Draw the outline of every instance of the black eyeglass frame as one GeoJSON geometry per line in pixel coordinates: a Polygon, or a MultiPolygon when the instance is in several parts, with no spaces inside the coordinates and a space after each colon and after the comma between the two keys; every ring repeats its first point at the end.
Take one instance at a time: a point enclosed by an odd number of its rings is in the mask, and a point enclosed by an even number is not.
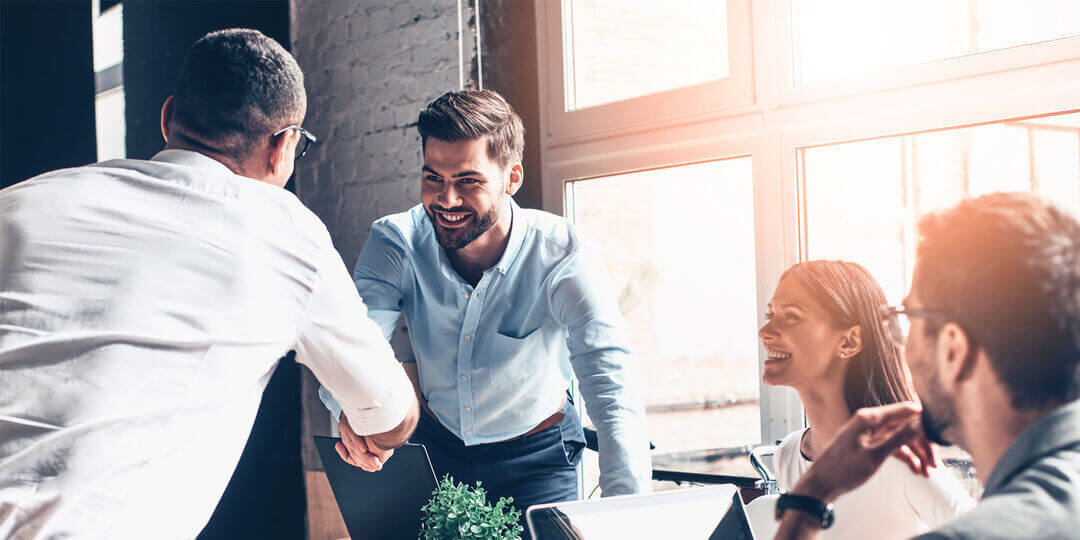
{"type": "Polygon", "coordinates": [[[298,125],[289,125],[275,132],[272,136],[276,137],[290,130],[294,129],[299,131],[303,137],[301,150],[295,155],[295,161],[299,161],[306,153],[310,147],[311,144],[319,142],[316,134],[298,125]]]}
{"type": "Polygon", "coordinates": [[[910,309],[902,305],[884,307],[881,312],[882,318],[882,323],[887,337],[898,347],[903,348],[906,344],[907,336],[900,327],[899,316],[930,318],[943,319],[951,319],[948,315],[940,311],[920,309],[910,309]]]}

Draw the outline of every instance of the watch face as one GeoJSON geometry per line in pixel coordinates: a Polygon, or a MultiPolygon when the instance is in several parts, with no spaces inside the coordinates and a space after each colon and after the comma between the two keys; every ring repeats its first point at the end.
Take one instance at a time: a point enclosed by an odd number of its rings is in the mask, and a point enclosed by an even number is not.
{"type": "Polygon", "coordinates": [[[822,511],[822,528],[825,529],[829,528],[834,522],[835,517],[833,504],[829,503],[825,505],[824,513],[822,511]]]}

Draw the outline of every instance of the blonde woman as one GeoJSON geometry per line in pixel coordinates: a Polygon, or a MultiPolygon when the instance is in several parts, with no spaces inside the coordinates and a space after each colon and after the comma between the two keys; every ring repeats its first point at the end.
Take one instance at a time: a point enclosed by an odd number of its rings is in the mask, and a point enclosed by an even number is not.
{"type": "MultiPolygon", "coordinates": [[[[774,456],[780,488],[789,490],[857,409],[915,399],[907,369],[897,350],[882,329],[882,309],[888,305],[880,286],[862,266],[845,261],[814,261],[797,264],[784,273],[766,310],[767,322],[758,332],[767,354],[763,372],[764,384],[791,387],[799,394],[810,426],[785,436],[774,456]]],[[[889,459],[867,483],[837,500],[834,506],[838,519],[834,527],[823,531],[823,538],[907,538],[931,529],[970,509],[975,504],[957,480],[943,467],[933,468],[929,478],[915,475],[900,460],[889,459]]]]}

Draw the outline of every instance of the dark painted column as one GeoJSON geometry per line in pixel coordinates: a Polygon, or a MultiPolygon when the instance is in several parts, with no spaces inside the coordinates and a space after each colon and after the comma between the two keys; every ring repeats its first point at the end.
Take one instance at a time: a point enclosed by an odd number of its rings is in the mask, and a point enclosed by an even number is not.
{"type": "MultiPolygon", "coordinates": [[[[129,158],[146,159],[161,150],[164,144],[160,132],[160,109],[166,97],[172,93],[183,58],[192,43],[210,31],[226,28],[241,27],[256,29],[275,39],[289,49],[289,6],[286,0],[254,1],[154,1],[124,1],[124,72],[126,100],[126,149],[129,158]]],[[[281,361],[265,391],[255,423],[238,466],[221,501],[200,538],[304,538],[306,503],[300,456],[300,369],[291,356],[281,361]]]]}
{"type": "Polygon", "coordinates": [[[91,0],[52,2],[0,0],[0,172],[0,189],[47,171],[96,162],[96,149],[93,78],[91,0]]]}
{"type": "Polygon", "coordinates": [[[257,29],[290,49],[289,26],[289,8],[287,0],[213,0],[141,0],[124,2],[124,70],[126,101],[127,157],[137,159],[147,159],[163,148],[160,130],[160,112],[163,102],[172,92],[185,54],[192,43],[210,31],[238,27],[257,29]]]}
{"type": "Polygon", "coordinates": [[[525,175],[525,182],[514,198],[523,207],[542,208],[541,170],[540,159],[542,136],[539,125],[540,111],[535,0],[472,0],[479,1],[482,76],[484,88],[499,92],[509,101],[522,119],[526,131],[523,167],[525,175]]]}

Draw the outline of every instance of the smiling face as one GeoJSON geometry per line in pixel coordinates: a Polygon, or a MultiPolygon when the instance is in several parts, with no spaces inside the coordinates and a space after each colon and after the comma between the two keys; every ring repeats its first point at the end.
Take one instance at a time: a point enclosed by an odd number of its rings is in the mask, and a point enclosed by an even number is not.
{"type": "Polygon", "coordinates": [[[848,360],[838,357],[850,329],[837,328],[824,308],[805,285],[799,279],[788,277],[779,283],[770,302],[765,309],[767,322],[758,332],[767,354],[763,372],[763,381],[768,385],[782,385],[798,388],[829,380],[841,380],[848,360]]]}
{"type": "Polygon", "coordinates": [[[463,248],[489,231],[502,217],[510,195],[516,186],[510,180],[516,166],[509,167],[505,170],[489,157],[487,138],[481,138],[459,142],[449,142],[429,137],[425,144],[421,199],[426,211],[434,226],[439,243],[444,249],[455,250],[463,248]]]}

